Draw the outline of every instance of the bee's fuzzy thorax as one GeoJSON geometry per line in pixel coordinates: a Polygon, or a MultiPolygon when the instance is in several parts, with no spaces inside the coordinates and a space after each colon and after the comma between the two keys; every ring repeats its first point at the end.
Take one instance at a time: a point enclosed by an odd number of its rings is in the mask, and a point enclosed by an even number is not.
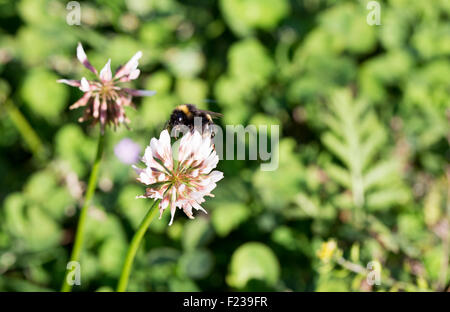
{"type": "Polygon", "coordinates": [[[189,109],[186,104],[182,104],[184,105],[180,105],[175,109],[177,109],[181,111],[186,114],[186,116],[190,118],[192,115],[191,111],[189,109]]]}

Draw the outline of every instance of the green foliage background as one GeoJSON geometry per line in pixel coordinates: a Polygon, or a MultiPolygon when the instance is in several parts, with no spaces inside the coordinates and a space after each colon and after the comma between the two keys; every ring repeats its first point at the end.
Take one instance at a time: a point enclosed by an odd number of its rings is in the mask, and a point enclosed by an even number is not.
{"type": "Polygon", "coordinates": [[[198,214],[193,222],[178,211],[173,225],[168,227],[168,213],[153,222],[136,259],[128,289],[136,291],[260,290],[281,291],[442,290],[449,289],[449,213],[450,23],[450,1],[395,0],[381,1],[381,26],[367,25],[367,1],[299,0],[221,0],[159,1],[153,0],[81,1],[81,27],[66,24],[66,1],[46,0],[0,1],[0,291],[58,290],[63,279],[85,185],[95,153],[98,128],[76,123],[81,110],[69,111],[67,107],[82,95],[78,89],[55,83],[58,78],[79,79],[89,73],[75,58],[76,43],[81,40],[94,67],[101,68],[109,57],[114,67],[127,61],[138,50],[142,50],[141,75],[134,87],[157,90],[157,96],[137,101],[137,110],[128,110],[132,131],[123,128],[107,134],[107,149],[101,168],[100,181],[89,216],[86,245],[81,259],[82,284],[73,290],[114,290],[130,238],[152,202],[134,198],[145,190],[130,167],[119,162],[113,152],[114,144],[128,136],[144,147],[162,128],[174,106],[187,102],[225,114],[220,124],[281,125],[279,170],[271,172],[260,171],[260,161],[223,160],[218,166],[226,175],[205,205],[209,215],[198,214]],[[372,287],[365,282],[365,272],[353,272],[375,259],[382,264],[381,285],[372,287]],[[333,239],[339,247],[327,257],[322,243],[333,239]],[[37,137],[26,126],[30,124],[37,137]]]}

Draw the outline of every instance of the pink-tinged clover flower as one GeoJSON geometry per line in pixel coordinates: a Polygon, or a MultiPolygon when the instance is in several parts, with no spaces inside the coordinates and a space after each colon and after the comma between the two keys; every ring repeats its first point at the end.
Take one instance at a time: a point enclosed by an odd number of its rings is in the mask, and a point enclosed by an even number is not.
{"type": "Polygon", "coordinates": [[[138,90],[122,87],[118,83],[128,82],[139,77],[140,71],[137,67],[138,61],[142,55],[141,51],[137,52],[126,64],[118,68],[113,77],[111,70],[110,58],[99,74],[90,63],[80,42],[78,43],[77,50],[77,58],[83,65],[96,75],[98,79],[89,81],[84,77],[80,80],[73,80],[61,79],[57,82],[64,83],[78,88],[85,93],[80,99],[68,108],[75,109],[81,107],[86,107],[83,116],[79,120],[80,122],[92,120],[94,124],[100,122],[102,133],[106,125],[111,124],[116,128],[120,123],[129,123],[129,119],[126,116],[124,106],[130,106],[135,107],[131,100],[133,96],[153,96],[157,91],[138,90]]]}
{"type": "Polygon", "coordinates": [[[171,216],[170,225],[172,224],[175,213],[177,207],[183,210],[188,217],[193,219],[192,208],[206,212],[201,205],[205,201],[204,196],[213,197],[212,190],[216,187],[216,183],[223,178],[223,172],[213,170],[217,165],[219,160],[210,137],[202,137],[198,131],[188,132],[178,142],[171,145],[171,140],[168,131],[164,130],[160,135],[159,139],[152,138],[149,145],[146,149],[142,161],[147,165],[144,169],[134,167],[139,175],[137,180],[148,186],[144,195],[137,197],[142,198],[162,199],[159,204],[160,218],[166,208],[170,206],[171,216]]]}

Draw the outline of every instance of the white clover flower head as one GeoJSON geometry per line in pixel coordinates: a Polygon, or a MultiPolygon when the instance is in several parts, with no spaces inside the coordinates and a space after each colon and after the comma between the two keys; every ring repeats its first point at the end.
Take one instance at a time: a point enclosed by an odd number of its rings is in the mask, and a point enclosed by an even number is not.
{"type": "Polygon", "coordinates": [[[201,205],[205,201],[204,196],[215,196],[210,192],[216,187],[216,183],[223,178],[223,173],[214,169],[217,165],[219,160],[210,137],[203,137],[198,131],[188,132],[179,140],[179,146],[175,142],[172,146],[169,131],[165,130],[160,133],[159,139],[152,138],[149,145],[146,149],[142,161],[147,165],[144,169],[134,167],[139,175],[137,180],[148,186],[144,195],[137,197],[159,199],[160,219],[166,207],[170,207],[171,215],[170,225],[172,224],[175,213],[177,207],[183,210],[188,217],[193,219],[192,208],[206,212],[201,205]]]}
{"type": "Polygon", "coordinates": [[[142,52],[138,51],[127,63],[119,68],[113,77],[111,70],[111,62],[110,58],[99,74],[90,63],[80,42],[78,43],[77,50],[77,58],[84,66],[96,75],[98,79],[90,81],[84,77],[80,80],[73,80],[61,79],[56,82],[67,84],[78,88],[85,93],[79,100],[70,106],[70,110],[85,106],[84,116],[79,119],[80,123],[87,120],[92,120],[93,124],[100,122],[102,133],[106,125],[111,124],[115,127],[122,123],[130,123],[125,113],[124,107],[129,106],[134,107],[132,100],[133,96],[153,96],[157,91],[139,90],[121,87],[118,83],[127,82],[136,79],[141,72],[137,69],[138,61],[142,57],[142,52]]]}

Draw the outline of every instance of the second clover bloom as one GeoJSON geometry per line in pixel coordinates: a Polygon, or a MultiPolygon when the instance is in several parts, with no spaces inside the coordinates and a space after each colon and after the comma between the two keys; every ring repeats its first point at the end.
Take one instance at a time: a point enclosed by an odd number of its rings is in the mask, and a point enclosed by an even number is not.
{"type": "Polygon", "coordinates": [[[143,198],[162,199],[159,205],[160,213],[160,219],[166,207],[170,207],[171,217],[169,225],[172,224],[175,213],[177,207],[183,210],[188,217],[193,219],[192,209],[200,210],[206,213],[201,204],[205,201],[204,196],[214,196],[210,193],[216,187],[216,183],[223,178],[223,173],[219,171],[213,170],[217,165],[219,160],[210,137],[204,138],[196,131],[186,133],[177,144],[171,145],[171,140],[168,131],[164,130],[160,135],[159,139],[152,138],[149,145],[146,149],[142,161],[145,163],[146,167],[142,169],[134,167],[139,175],[138,180],[142,183],[147,185],[145,195],[138,197],[143,198]]]}
{"type": "Polygon", "coordinates": [[[133,106],[132,99],[133,96],[150,96],[155,95],[156,91],[138,90],[122,87],[120,83],[127,82],[138,78],[140,71],[137,67],[138,61],[142,55],[141,51],[137,52],[126,64],[120,67],[113,76],[110,65],[111,61],[110,58],[99,74],[90,63],[80,42],[77,47],[77,58],[82,64],[97,76],[98,80],[88,80],[84,77],[80,80],[73,80],[61,79],[57,81],[71,86],[78,87],[85,94],[69,108],[74,109],[81,107],[86,107],[83,116],[79,121],[93,120],[93,124],[100,122],[102,133],[106,125],[111,124],[115,127],[122,123],[130,123],[125,114],[124,106],[133,106]]]}

